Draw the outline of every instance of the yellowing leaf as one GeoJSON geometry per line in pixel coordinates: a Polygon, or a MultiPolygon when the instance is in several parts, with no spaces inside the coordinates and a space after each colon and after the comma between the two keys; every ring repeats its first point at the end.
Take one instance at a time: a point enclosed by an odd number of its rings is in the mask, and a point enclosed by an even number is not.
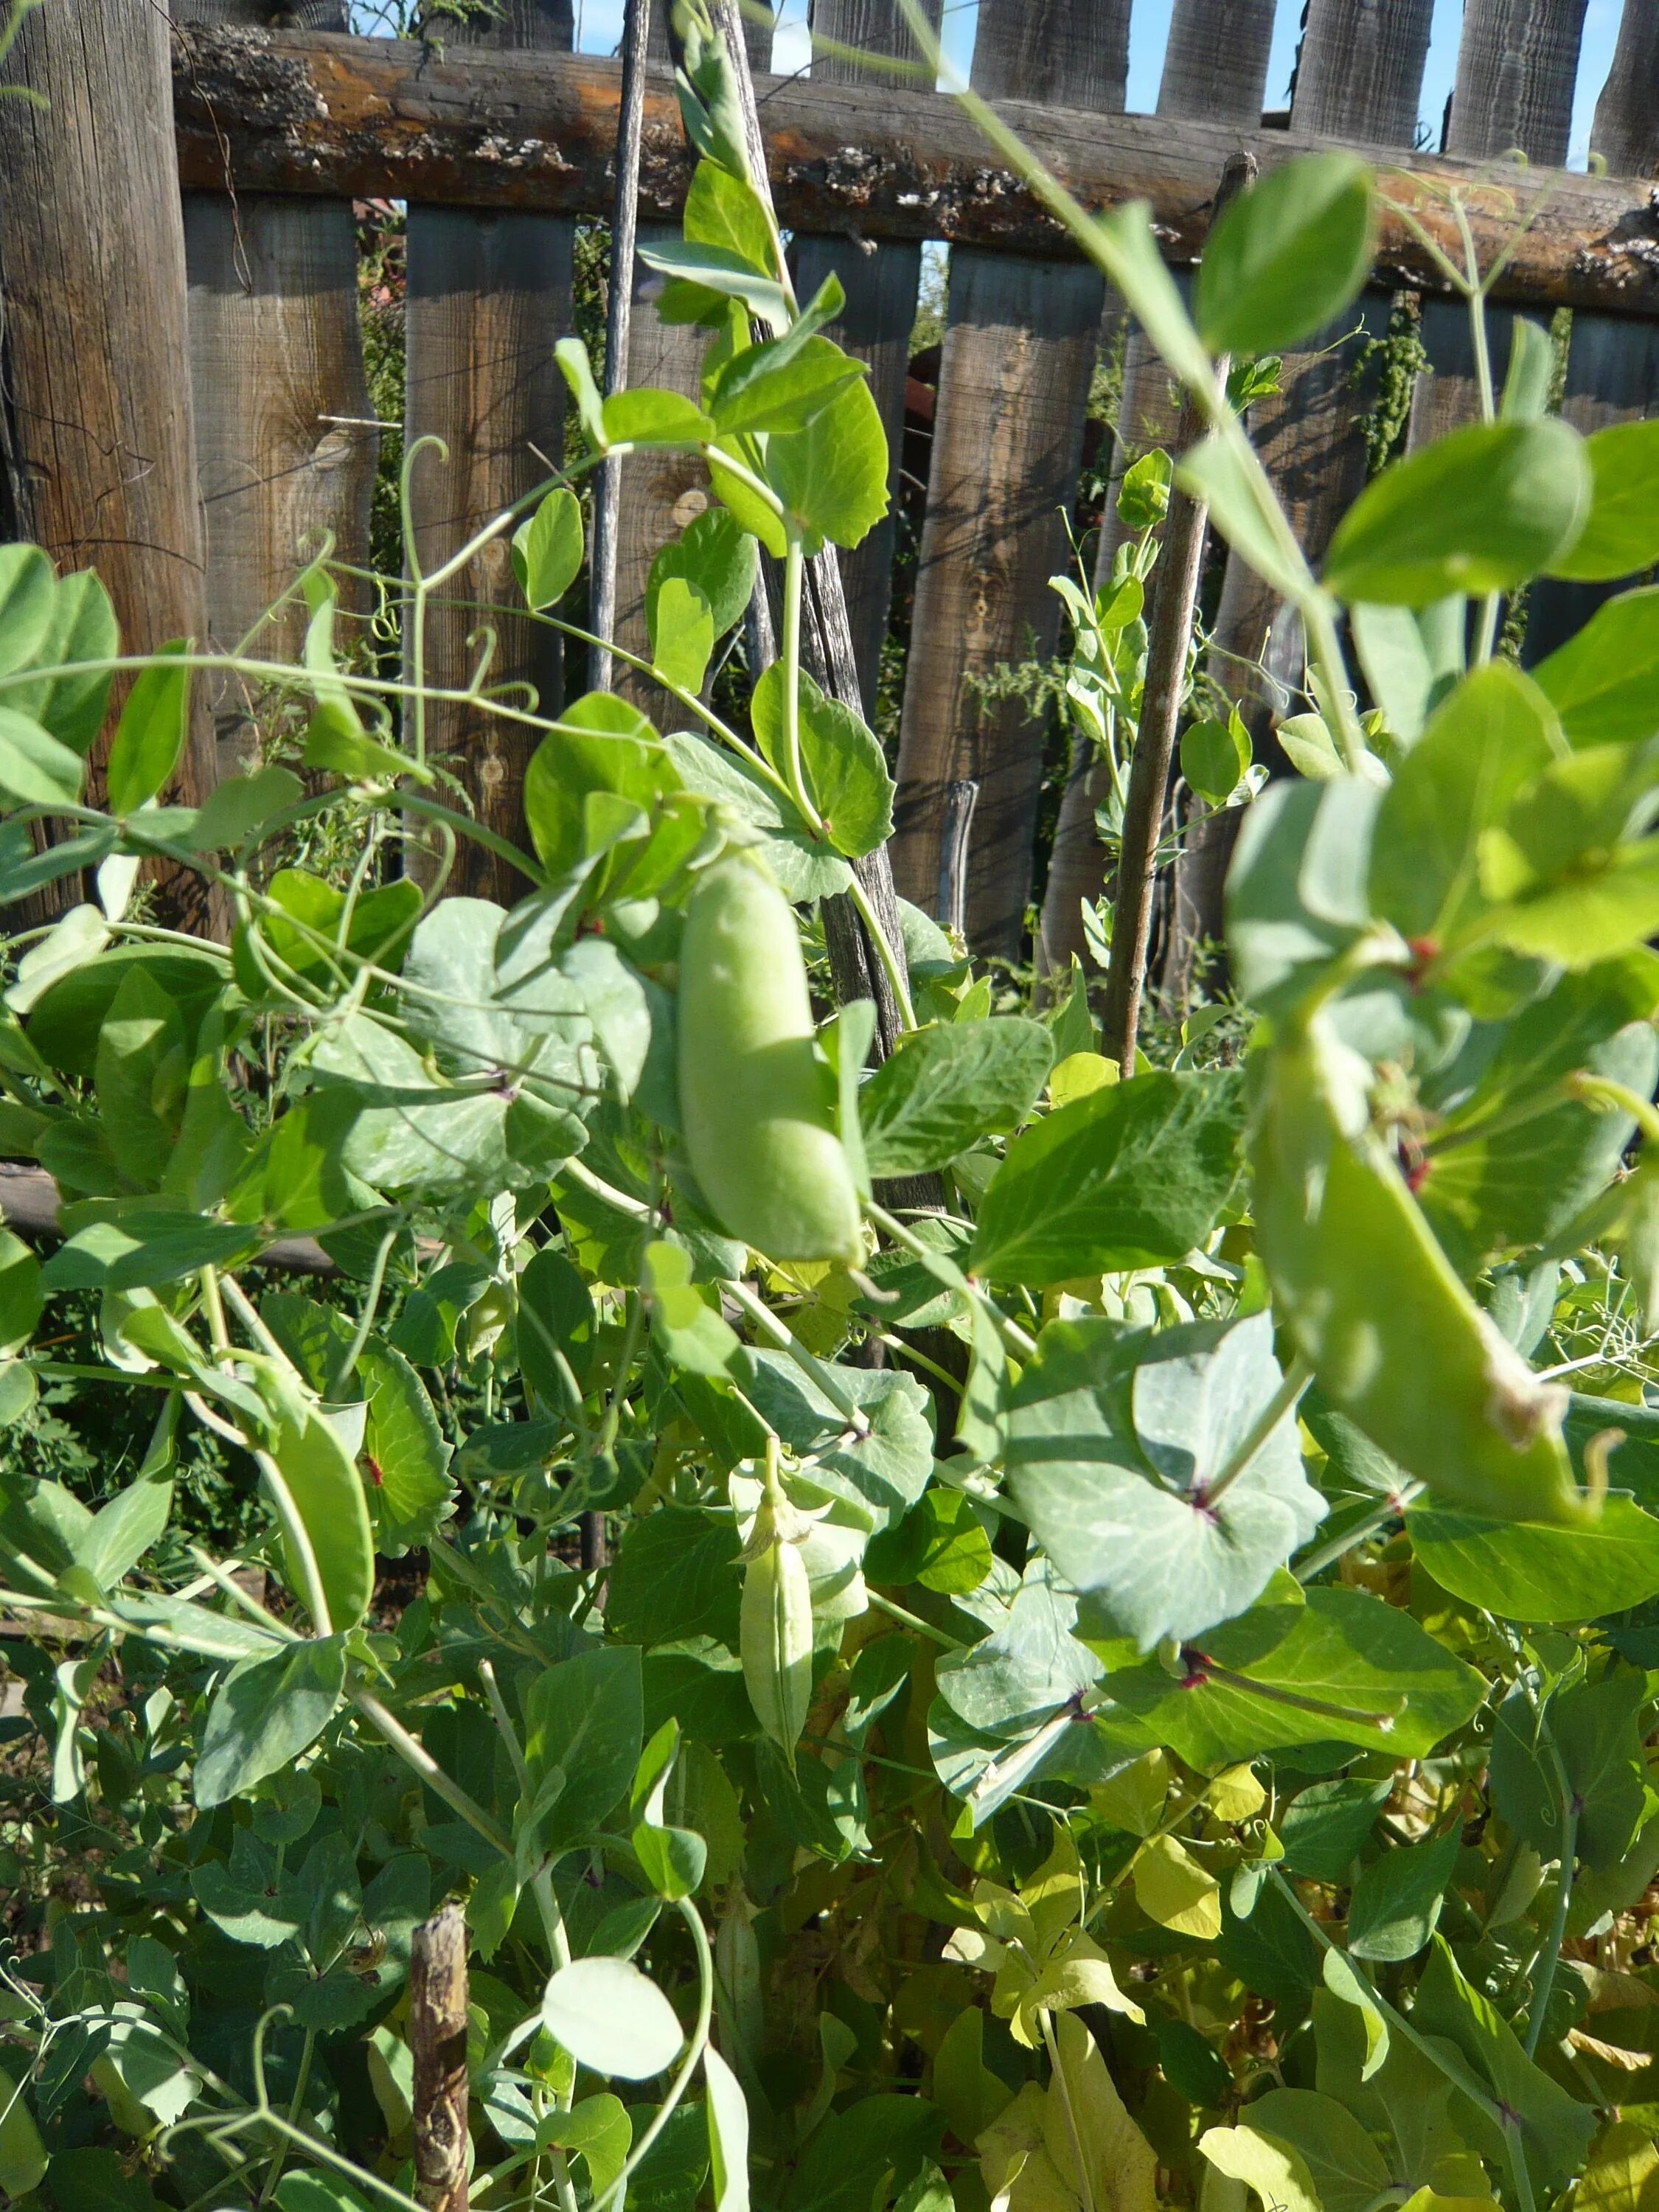
{"type": "Polygon", "coordinates": [[[1135,1899],[1147,1917],[1169,1929],[1213,1942],[1220,1934],[1222,1923],[1220,1893],[1218,1882],[1201,1868],[1174,1838],[1163,1837],[1148,1843],[1135,1861],[1133,1876],[1135,1899]]]}
{"type": "Polygon", "coordinates": [[[1160,1819],[1168,1795],[1169,1764],[1166,1753],[1158,1748],[1143,1755],[1106,1782],[1090,1790],[1091,1806],[1106,1825],[1143,1838],[1150,1835],[1160,1819]]]}
{"type": "Polygon", "coordinates": [[[1234,1825],[1254,1818],[1266,1802],[1266,1791],[1248,1763],[1232,1766],[1213,1778],[1208,1788],[1208,1802],[1218,1819],[1234,1825]]]}
{"type": "Polygon", "coordinates": [[[1030,1917],[1040,1954],[1048,1952],[1067,1929],[1081,1918],[1085,1902],[1081,1869],[1076,1849],[1067,1830],[1061,1826],[1055,1830],[1055,1841],[1049,1856],[1030,1879],[1021,1884],[1020,1900],[1030,1917]]]}
{"type": "Polygon", "coordinates": [[[1044,2147],[1044,2123],[1049,2094],[1036,2082],[1026,2082],[1007,2108],[975,2139],[981,2175],[993,2212],[1078,2212],[1079,2198],[1057,2170],[1044,2147]]]}
{"type": "Polygon", "coordinates": [[[1212,2128],[1200,2136],[1199,2148],[1207,2160],[1223,2173],[1247,2185],[1258,2196],[1266,2212],[1321,2212],[1320,2200],[1304,2161],[1291,2146],[1243,2124],[1234,2128],[1212,2128]]]}
{"type": "Polygon", "coordinates": [[[1050,1101],[1056,1108],[1120,1080],[1121,1071],[1117,1064],[1097,1054],[1087,1051],[1071,1054],[1056,1064],[1050,1075],[1048,1086],[1050,1101]]]}
{"type": "Polygon", "coordinates": [[[1071,2122],[1089,2166],[1089,2199],[1097,2212],[1156,2212],[1157,2156],[1123,2104],[1097,2045],[1080,2020],[1065,2014],[1055,2023],[1056,2047],[1070,2110],[1069,2121],[1064,2100],[1051,2087],[1044,2112],[1044,2143],[1050,2160],[1073,2194],[1081,2196],[1071,2122]]]}
{"type": "Polygon", "coordinates": [[[1651,2193],[1652,2177],[1659,2171],[1659,2154],[1650,2131],[1632,2123],[1620,2120],[1606,2129],[1593,2148],[1584,2172],[1578,2182],[1575,2199],[1576,2212],[1640,2212],[1651,2193]]]}
{"type": "Polygon", "coordinates": [[[1042,2040],[1039,2012],[1045,2010],[1060,2012],[1097,2002],[1144,2024],[1145,2010],[1121,1990],[1109,1960],[1091,1938],[1080,1933],[1048,1961],[1040,1975],[1020,1996],[1012,2015],[1012,2028],[1016,2039],[1034,2049],[1042,2040]]]}

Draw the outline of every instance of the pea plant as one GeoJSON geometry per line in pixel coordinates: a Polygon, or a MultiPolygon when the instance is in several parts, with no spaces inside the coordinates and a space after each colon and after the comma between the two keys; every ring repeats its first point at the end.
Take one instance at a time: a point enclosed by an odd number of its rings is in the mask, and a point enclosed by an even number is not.
{"type": "MultiPolygon", "coordinates": [[[[1032,179],[1127,299],[1208,422],[1176,473],[1303,617],[1310,660],[1293,780],[1213,779],[1246,812],[1229,895],[1230,960],[1256,1025],[1244,1064],[1118,1066],[1100,1054],[1086,998],[1035,1014],[914,908],[891,930],[859,872],[890,834],[892,787],[872,733],[802,665],[805,564],[880,516],[886,456],[861,369],[829,337],[837,289],[799,301],[719,40],[692,9],[679,94],[698,161],[680,242],[653,248],[665,316],[709,330],[702,393],[599,392],[580,344],[560,347],[586,454],[698,452],[716,499],[656,561],[646,606],[659,724],[616,692],[544,714],[492,678],[489,629],[464,690],[426,681],[426,625],[483,540],[400,584],[407,673],[362,664],[342,600],[363,583],[323,556],[299,579],[303,653],[124,656],[102,586],[20,546],[0,554],[0,891],[10,903],[89,876],[96,896],[14,939],[0,1029],[0,1147],[59,1199],[56,1231],[0,1243],[0,1605],[7,1613],[0,2191],[20,2205],[300,2212],[429,2203],[408,1978],[413,1931],[446,1898],[463,1902],[471,1954],[464,2203],[574,2212],[1352,2212],[1640,2203],[1655,2175],[1659,1567],[1655,1136],[1659,997],[1659,591],[1625,588],[1530,674],[1492,656],[1502,598],[1540,574],[1615,580],[1659,557],[1659,425],[1577,438],[1525,377],[1365,489],[1313,574],[1249,446],[1219,363],[1289,348],[1352,301],[1370,266],[1378,184],[1346,156],[1294,160],[1237,197],[1212,231],[1188,316],[1136,208],[1097,221],[1032,179]],[[451,804],[428,716],[455,700],[534,734],[520,851],[451,804]],[[299,744],[185,808],[166,803],[197,683],[232,673],[299,744]],[[779,579],[779,647],[736,727],[704,696],[766,555],[779,579]],[[822,915],[851,898],[904,1022],[877,1065],[871,1001],[830,1002],[822,915]],[[224,945],[167,928],[156,874],[204,878],[233,921],[224,945]],[[240,1491],[242,1537],[215,1546],[184,1513],[206,1449],[240,1491]],[[442,895],[464,839],[512,861],[517,904],[442,895]],[[110,1465],[71,1480],[55,1435],[90,1396],[109,1406],[110,1465]],[[119,677],[128,684],[94,805],[86,764],[119,677]]],[[[585,559],[579,501],[563,479],[499,519],[529,611],[550,623],[585,559]]]]}

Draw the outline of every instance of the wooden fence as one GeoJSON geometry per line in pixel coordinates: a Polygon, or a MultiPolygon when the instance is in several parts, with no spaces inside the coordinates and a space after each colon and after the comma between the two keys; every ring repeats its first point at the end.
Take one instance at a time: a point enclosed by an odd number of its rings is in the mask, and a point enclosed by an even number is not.
{"type": "MultiPolygon", "coordinates": [[[[172,40],[153,0],[53,0],[29,18],[0,76],[46,92],[49,106],[0,99],[0,532],[35,535],[63,562],[100,568],[135,644],[185,633],[234,644],[325,528],[349,561],[366,560],[377,444],[358,323],[354,198],[408,203],[406,437],[441,434],[452,458],[416,477],[416,536],[428,563],[544,475],[565,434],[552,346],[571,326],[576,223],[609,216],[618,68],[572,53],[571,0],[509,0],[493,27],[435,48],[343,36],[343,0],[173,0],[172,40]]],[[[842,338],[867,359],[898,468],[922,240],[950,244],[950,272],[897,752],[899,889],[937,911],[947,819],[964,783],[976,785],[965,921],[981,951],[1026,953],[1045,727],[977,680],[1056,641],[1058,607],[1047,580],[1064,562],[1097,362],[1126,338],[1118,465],[1170,429],[1168,381],[1100,281],[949,100],[825,55],[810,77],[761,82],[772,183],[805,282],[836,269],[848,293],[842,338]]],[[[1089,204],[1149,198],[1172,264],[1195,257],[1223,166],[1243,147],[1266,167],[1311,140],[1362,146],[1437,236],[1453,235],[1439,186],[1463,185],[1486,252],[1505,242],[1518,210],[1537,214],[1501,285],[1511,312],[1574,311],[1563,407],[1582,428],[1659,412],[1659,0],[1629,0],[1592,139],[1607,175],[1563,173],[1586,0],[1467,0],[1443,154],[1413,150],[1432,0],[1308,0],[1289,118],[1261,118],[1275,0],[1176,0],[1156,116],[1123,113],[1131,0],[981,0],[972,77],[1089,204]],[[1492,179],[1511,147],[1531,165],[1492,179]]],[[[1403,295],[1419,295],[1425,352],[1408,431],[1417,441],[1470,416],[1474,402],[1465,321],[1408,226],[1385,222],[1376,288],[1352,316],[1285,362],[1279,395],[1256,406],[1251,427],[1315,559],[1365,470],[1369,349],[1403,295]]],[[[1268,589],[1235,557],[1219,586],[1213,664],[1263,732],[1300,672],[1300,636],[1268,589]]],[[[626,462],[620,520],[619,639],[637,646],[651,556],[708,498],[698,465],[655,456],[626,462]]],[[[1080,940],[1079,902],[1101,891],[1095,787],[1084,759],[1066,776],[1038,936],[1042,960],[1064,963],[1080,940]]],[[[442,729],[483,818],[514,834],[525,757],[497,725],[453,716],[442,729]]],[[[674,220],[690,172],[670,82],[660,65],[647,95],[641,236],[674,220]]],[[[860,681],[873,707],[891,585],[890,526],[844,562],[860,681]]],[[[696,387],[700,337],[657,322],[646,289],[634,317],[629,380],[696,387]]],[[[876,55],[908,52],[894,0],[816,0],[819,36],[876,55]]],[[[1212,912],[1227,828],[1191,801],[1181,877],[1188,935],[1212,912]]],[[[215,698],[181,776],[191,797],[247,742],[244,702],[215,698]]],[[[547,629],[508,620],[498,671],[558,698],[560,658],[547,629]]],[[[1534,593],[1534,638],[1553,639],[1585,611],[1582,590],[1534,593]]],[[[498,550],[468,582],[471,597],[511,600],[498,550]]],[[[434,641],[441,671],[461,667],[467,621],[459,614],[434,641]]],[[[502,895],[484,854],[465,887],[502,895]]]]}

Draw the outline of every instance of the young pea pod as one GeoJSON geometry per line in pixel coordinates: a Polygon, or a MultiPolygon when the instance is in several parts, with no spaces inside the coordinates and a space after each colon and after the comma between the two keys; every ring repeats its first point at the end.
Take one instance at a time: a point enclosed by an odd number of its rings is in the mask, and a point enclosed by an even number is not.
{"type": "Polygon", "coordinates": [[[757,862],[740,854],[721,860],[702,878],[688,905],[680,959],[678,1058],[680,1102],[688,1160],[704,1195],[726,1231],[775,1260],[858,1258],[861,1209],[813,1049],[814,1030],[799,933],[787,901],[757,862]]]}
{"type": "Polygon", "coordinates": [[[781,1748],[793,1771],[796,1747],[805,1725],[812,1689],[813,1620],[808,1571],[799,1544],[792,1540],[794,1516],[777,1484],[775,1442],[769,1453],[766,1487],[748,1545],[740,1612],[740,1654],[746,1689],[763,1731],[781,1748]]]}
{"type": "Polygon", "coordinates": [[[1593,1510],[1576,1487],[1561,1430],[1568,1394],[1542,1382],[1474,1304],[1440,1249],[1385,1145],[1370,1124],[1369,1067],[1334,1037],[1319,1012],[1285,1016],[1253,1059],[1256,1106],[1252,1145],[1257,1242],[1277,1312],[1329,1400],[1408,1473],[1450,1501],[1481,1516],[1562,1522],[1589,1517],[1593,1510]]]}

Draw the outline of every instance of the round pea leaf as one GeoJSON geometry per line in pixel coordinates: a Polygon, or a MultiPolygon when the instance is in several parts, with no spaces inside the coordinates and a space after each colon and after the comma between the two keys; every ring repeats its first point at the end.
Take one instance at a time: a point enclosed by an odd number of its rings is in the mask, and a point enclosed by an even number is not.
{"type": "Polygon", "coordinates": [[[558,2043],[581,2064],[606,2075],[641,2081],[662,2072],[673,2062],[684,2042],[683,2030],[669,2002],[654,1984],[630,1961],[613,1956],[581,1959],[556,1972],[546,1985],[543,2004],[543,2023],[558,2043]]]}

